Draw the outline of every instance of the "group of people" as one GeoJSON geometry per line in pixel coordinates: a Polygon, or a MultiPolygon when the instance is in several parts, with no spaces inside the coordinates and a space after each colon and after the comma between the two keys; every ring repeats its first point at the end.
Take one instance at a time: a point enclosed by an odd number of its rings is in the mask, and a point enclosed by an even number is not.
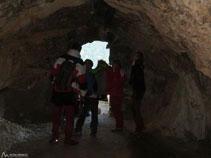
{"type": "MultiPolygon", "coordinates": [[[[93,63],[90,59],[87,59],[83,62],[80,55],[81,45],[75,43],[69,51],[64,55],[58,58],[54,64],[53,68],[52,68],[50,77],[53,87],[52,103],[54,103],[53,116],[52,136],[50,143],[58,143],[62,111],[64,108],[66,121],[65,128],[65,137],[64,144],[69,145],[75,145],[79,143],[71,138],[73,130],[77,133],[81,133],[84,122],[88,112],[91,111],[91,122],[90,126],[91,130],[91,136],[95,136],[97,134],[98,120],[98,108],[99,98],[105,99],[106,95],[110,94],[110,106],[116,122],[115,128],[112,129],[112,132],[122,132],[124,125],[122,109],[123,89],[126,80],[126,76],[122,68],[119,60],[115,59],[111,61],[111,66],[100,60],[96,69],[92,69],[93,63]],[[74,109],[77,104],[78,98],[84,104],[83,108],[75,125],[74,124],[74,109]]],[[[142,52],[136,52],[133,58],[131,74],[129,82],[133,86],[132,106],[136,128],[136,132],[140,132],[144,129],[144,125],[140,111],[141,101],[144,95],[145,91],[144,75],[143,56],[142,52]]]]}

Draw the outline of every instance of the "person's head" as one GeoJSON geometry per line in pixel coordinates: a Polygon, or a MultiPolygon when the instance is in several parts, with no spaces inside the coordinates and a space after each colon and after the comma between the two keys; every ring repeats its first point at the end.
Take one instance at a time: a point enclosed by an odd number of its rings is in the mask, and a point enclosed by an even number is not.
{"type": "Polygon", "coordinates": [[[88,71],[92,69],[93,64],[92,60],[88,59],[86,59],[85,62],[86,70],[88,71]]]}
{"type": "Polygon", "coordinates": [[[97,63],[98,68],[100,66],[105,66],[106,65],[107,66],[108,65],[105,61],[101,59],[102,60],[98,60],[98,65],[97,63]]]}
{"type": "Polygon", "coordinates": [[[121,68],[121,63],[119,59],[113,59],[112,62],[112,67],[117,67],[121,68]]]}
{"type": "Polygon", "coordinates": [[[80,52],[82,48],[80,44],[75,42],[74,44],[73,42],[72,49],[75,49],[79,51],[80,52]]]}
{"type": "Polygon", "coordinates": [[[134,54],[133,59],[133,61],[137,64],[139,65],[143,65],[144,59],[143,53],[139,51],[138,51],[134,54]]]}

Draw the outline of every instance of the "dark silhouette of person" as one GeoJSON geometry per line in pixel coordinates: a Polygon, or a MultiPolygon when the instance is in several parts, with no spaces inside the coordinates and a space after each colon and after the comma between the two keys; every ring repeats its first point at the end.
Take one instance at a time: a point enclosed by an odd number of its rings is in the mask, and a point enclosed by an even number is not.
{"type": "Polygon", "coordinates": [[[142,132],[145,128],[142,116],[140,110],[141,103],[145,93],[146,89],[144,75],[144,60],[143,53],[142,53],[139,51],[134,55],[133,60],[131,74],[129,83],[131,84],[133,89],[132,102],[132,107],[133,115],[136,126],[136,132],[142,132]]]}

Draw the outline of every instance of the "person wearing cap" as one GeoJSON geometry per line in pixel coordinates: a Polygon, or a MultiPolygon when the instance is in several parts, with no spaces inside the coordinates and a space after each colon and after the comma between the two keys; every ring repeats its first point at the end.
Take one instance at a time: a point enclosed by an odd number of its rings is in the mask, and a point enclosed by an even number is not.
{"type": "Polygon", "coordinates": [[[144,61],[143,53],[142,53],[139,51],[137,51],[133,57],[131,74],[129,83],[131,84],[133,89],[132,102],[132,108],[134,120],[136,125],[136,129],[135,132],[138,133],[143,131],[145,127],[144,124],[142,116],[140,110],[141,102],[144,96],[146,90],[144,76],[144,65],[143,61],[144,61]]]}
{"type": "Polygon", "coordinates": [[[123,92],[123,88],[125,80],[125,74],[123,70],[121,68],[121,64],[119,60],[118,59],[114,59],[112,62],[112,67],[108,68],[107,71],[108,75],[106,87],[107,92],[110,96],[110,104],[112,112],[113,112],[116,123],[115,128],[112,129],[112,132],[119,132],[123,130],[123,119],[122,104],[123,92]]]}
{"type": "Polygon", "coordinates": [[[52,139],[49,142],[54,144],[58,142],[59,136],[59,130],[61,119],[62,110],[64,107],[66,119],[65,132],[65,137],[64,144],[67,145],[74,145],[78,144],[78,142],[71,139],[73,126],[74,122],[74,104],[76,104],[76,96],[80,95],[82,101],[86,93],[87,85],[86,73],[86,69],[80,55],[81,47],[82,46],[76,43],[75,43],[69,51],[64,55],[58,58],[54,64],[54,65],[51,71],[50,78],[52,83],[53,89],[53,93],[52,100],[54,104],[53,115],[52,139]],[[75,63],[72,74],[69,76],[67,89],[64,90],[58,87],[57,86],[55,82],[54,82],[59,72],[61,66],[66,60],[70,60],[68,62],[75,63]]]}

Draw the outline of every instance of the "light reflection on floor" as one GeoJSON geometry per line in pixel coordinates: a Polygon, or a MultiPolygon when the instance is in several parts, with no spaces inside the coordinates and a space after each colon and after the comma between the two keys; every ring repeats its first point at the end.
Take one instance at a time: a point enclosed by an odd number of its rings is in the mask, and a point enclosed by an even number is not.
{"type": "Polygon", "coordinates": [[[98,114],[105,115],[109,115],[110,113],[110,109],[109,111],[110,107],[109,103],[110,101],[110,97],[111,96],[107,95],[107,101],[105,101],[99,100],[98,109],[98,114]]]}
{"type": "Polygon", "coordinates": [[[98,113],[102,115],[105,114],[109,114],[109,102],[107,101],[99,101],[98,108],[98,113]]]}

